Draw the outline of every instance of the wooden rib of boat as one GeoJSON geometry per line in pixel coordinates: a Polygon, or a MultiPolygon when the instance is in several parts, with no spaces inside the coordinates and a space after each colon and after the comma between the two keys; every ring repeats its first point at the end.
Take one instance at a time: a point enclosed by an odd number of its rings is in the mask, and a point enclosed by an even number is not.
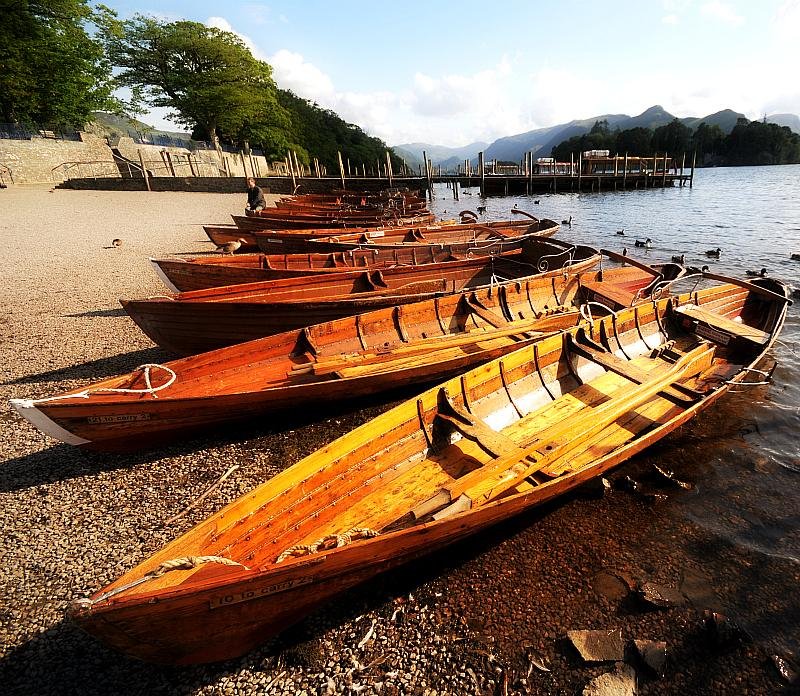
{"type": "Polygon", "coordinates": [[[532,236],[546,237],[555,235],[559,228],[556,222],[545,219],[537,220],[508,220],[483,223],[442,223],[408,227],[347,230],[316,230],[312,232],[268,230],[254,232],[253,237],[263,253],[326,253],[366,247],[383,249],[394,248],[406,248],[412,245],[458,245],[478,248],[500,241],[511,243],[516,240],[520,244],[525,237],[532,236]]]}
{"type": "Polygon", "coordinates": [[[11,405],[42,431],[70,444],[98,450],[127,450],[151,447],[178,434],[319,402],[350,399],[420,382],[440,380],[578,323],[581,304],[589,300],[609,303],[627,293],[627,302],[645,301],[652,289],[681,275],[684,269],[671,264],[655,269],[629,266],[530,278],[517,285],[478,290],[473,293],[390,307],[245,343],[139,370],[52,397],[34,401],[14,400],[11,405]]]}
{"type": "Polygon", "coordinates": [[[497,251],[495,246],[480,247],[458,255],[452,248],[435,245],[415,246],[411,248],[399,249],[353,249],[336,253],[304,254],[242,254],[221,256],[217,254],[186,258],[174,258],[150,259],[159,277],[172,292],[177,292],[324,273],[333,273],[358,269],[384,269],[396,266],[419,266],[425,264],[444,264],[470,257],[507,255],[512,258],[522,253],[521,247],[497,251]]]}
{"type": "Polygon", "coordinates": [[[433,264],[414,267],[395,267],[383,270],[358,270],[199,290],[138,300],[120,300],[124,309],[146,334],[160,346],[183,355],[201,352],[376,309],[513,282],[539,273],[542,262],[551,264],[546,274],[552,276],[562,273],[561,266],[566,261],[577,271],[597,265],[600,257],[596,250],[584,246],[574,247],[550,240],[531,238],[526,247],[524,260],[499,257],[462,259],[442,266],[433,264]]]}
{"type": "Polygon", "coordinates": [[[395,211],[385,211],[378,215],[352,215],[343,213],[329,214],[301,214],[281,213],[275,209],[267,209],[256,214],[251,214],[244,216],[232,215],[235,225],[242,231],[255,231],[267,229],[298,229],[315,228],[380,227],[389,225],[398,226],[423,225],[435,223],[435,215],[428,213],[415,214],[403,217],[398,215],[395,211]]]}
{"type": "Polygon", "coordinates": [[[631,308],[525,347],[450,380],[390,410],[300,461],[213,515],[91,597],[73,603],[70,614],[79,625],[117,649],[144,660],[179,664],[227,659],[241,655],[346,590],[400,564],[428,554],[559,495],[617,465],[663,437],[723,396],[731,384],[765,381],[753,370],[776,338],[786,317],[787,287],[774,280],[760,279],[686,294],[631,308]]]}

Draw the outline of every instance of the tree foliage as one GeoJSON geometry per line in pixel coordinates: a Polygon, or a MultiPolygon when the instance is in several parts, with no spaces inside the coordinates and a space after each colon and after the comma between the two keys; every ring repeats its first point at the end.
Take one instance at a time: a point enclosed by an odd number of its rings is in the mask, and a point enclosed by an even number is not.
{"type": "MultiPolygon", "coordinates": [[[[323,109],[308,100],[302,98],[287,90],[280,90],[278,96],[280,104],[290,115],[290,127],[286,134],[287,140],[299,144],[305,153],[310,153],[330,170],[338,172],[338,161],[337,150],[350,160],[352,166],[366,166],[369,171],[385,163],[386,144],[379,139],[368,135],[357,125],[347,123],[331,110],[323,109]]],[[[393,170],[399,172],[402,161],[391,151],[393,170]]]]}
{"type": "MultiPolygon", "coordinates": [[[[337,149],[355,164],[366,164],[369,168],[385,160],[386,145],[376,138],[369,137],[358,127],[343,121],[338,115],[275,85],[270,65],[253,57],[249,49],[235,34],[188,21],[166,23],[140,15],[121,22],[110,12],[105,16],[108,51],[114,65],[121,68],[117,82],[131,88],[136,99],[150,105],[172,108],[176,121],[191,128],[195,138],[221,141],[240,147],[253,146],[262,149],[269,159],[283,159],[291,149],[302,163],[309,164],[313,155],[330,170],[338,170],[337,149]]],[[[401,161],[395,157],[394,166],[401,161]]]]}
{"type": "Polygon", "coordinates": [[[147,105],[172,108],[172,118],[213,142],[217,137],[240,141],[252,136],[252,125],[256,123],[281,122],[285,117],[277,102],[271,66],[254,58],[245,44],[235,34],[195,22],[181,21],[166,23],[140,15],[121,22],[108,14],[105,34],[108,53],[114,65],[121,69],[116,79],[120,85],[131,87],[135,100],[143,100],[147,105]]]}
{"type": "Polygon", "coordinates": [[[0,121],[27,125],[38,124],[50,127],[82,127],[94,110],[115,108],[116,103],[111,95],[113,90],[110,67],[101,43],[90,36],[86,30],[98,18],[86,0],[0,0],[0,121]]]}
{"type": "Polygon", "coordinates": [[[606,149],[613,153],[628,153],[638,156],[649,156],[666,152],[676,157],[684,153],[697,152],[697,162],[725,165],[744,165],[800,163],[800,135],[794,133],[787,127],[740,118],[731,132],[727,136],[720,127],[702,122],[694,131],[677,119],[653,130],[642,127],[610,131],[604,122],[596,122],[589,132],[579,136],[573,136],[553,148],[552,156],[561,161],[565,161],[580,152],[593,149],[606,149]]]}

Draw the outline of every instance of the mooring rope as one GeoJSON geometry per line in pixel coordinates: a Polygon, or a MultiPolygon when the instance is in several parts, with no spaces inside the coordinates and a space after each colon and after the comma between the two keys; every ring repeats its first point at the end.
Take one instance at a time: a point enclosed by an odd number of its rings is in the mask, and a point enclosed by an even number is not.
{"type": "Polygon", "coordinates": [[[582,317],[593,324],[594,319],[591,313],[590,305],[595,305],[605,310],[615,317],[617,317],[617,312],[601,302],[591,301],[582,304],[579,311],[582,317]]]}
{"type": "Polygon", "coordinates": [[[295,545],[283,551],[277,558],[276,563],[280,563],[291,557],[300,557],[316,553],[322,550],[327,550],[342,547],[357,539],[364,539],[377,537],[380,533],[369,528],[354,528],[342,534],[330,534],[308,545],[295,545]]]}
{"type": "Polygon", "coordinates": [[[35,404],[74,398],[87,398],[94,393],[118,393],[141,394],[151,394],[154,398],[158,398],[156,393],[170,386],[176,381],[177,377],[176,373],[170,368],[164,365],[153,363],[149,363],[138,366],[133,372],[140,370],[144,370],[144,377],[147,388],[143,389],[101,387],[102,388],[90,388],[80,392],[69,394],[30,400],[25,400],[25,406],[31,406],[35,404]],[[166,382],[154,388],[150,378],[150,371],[154,368],[159,368],[169,373],[170,377],[166,382]]]}
{"type": "Polygon", "coordinates": [[[127,590],[154,579],[174,570],[190,570],[207,563],[215,563],[223,565],[240,567],[249,570],[247,566],[227,558],[216,556],[186,556],[163,562],[153,570],[136,580],[104,593],[93,599],[85,598],[74,600],[72,605],[77,609],[87,609],[96,604],[107,600],[127,590]]]}

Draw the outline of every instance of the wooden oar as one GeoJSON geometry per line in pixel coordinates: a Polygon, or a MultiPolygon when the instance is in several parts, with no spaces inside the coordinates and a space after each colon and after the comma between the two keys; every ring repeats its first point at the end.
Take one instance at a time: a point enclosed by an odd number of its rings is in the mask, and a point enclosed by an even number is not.
{"type": "Polygon", "coordinates": [[[485,504],[521,482],[527,477],[563,456],[568,452],[584,446],[587,441],[601,432],[620,417],[645,403],[678,380],[687,378],[707,368],[713,359],[714,347],[707,344],[702,344],[682,357],[661,375],[638,386],[624,389],[624,393],[592,408],[586,413],[556,424],[542,431],[531,446],[523,448],[513,443],[504,454],[493,461],[455,480],[413,511],[416,518],[439,509],[433,517],[437,519],[485,504]],[[551,443],[569,435],[568,441],[543,455],[539,452],[551,443]]]}

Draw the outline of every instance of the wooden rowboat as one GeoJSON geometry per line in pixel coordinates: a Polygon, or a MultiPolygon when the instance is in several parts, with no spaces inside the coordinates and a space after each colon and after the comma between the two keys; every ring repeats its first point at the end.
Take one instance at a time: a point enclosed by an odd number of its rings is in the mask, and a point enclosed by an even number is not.
{"type": "Polygon", "coordinates": [[[326,215],[326,214],[281,213],[276,209],[267,209],[256,214],[249,214],[245,216],[232,215],[234,222],[239,229],[245,231],[256,231],[266,229],[283,229],[366,227],[425,225],[435,222],[435,216],[426,212],[404,216],[400,216],[394,211],[385,211],[377,215],[360,215],[340,213],[326,215]]]}
{"type": "Polygon", "coordinates": [[[615,466],[660,439],[720,398],[732,384],[767,381],[754,369],[778,335],[786,315],[787,288],[776,280],[760,279],[751,284],[740,281],[631,308],[528,346],[474,369],[392,409],[300,461],[215,514],[89,598],[73,602],[71,615],[83,628],[119,650],[147,661],[185,664],[233,658],[243,654],[345,590],[401,564],[427,554],[557,496],[615,466]]]}
{"type": "MultiPolygon", "coordinates": [[[[468,254],[456,255],[451,247],[442,248],[437,245],[415,246],[411,248],[397,249],[355,249],[334,253],[306,254],[243,254],[227,255],[211,254],[197,257],[149,259],[158,275],[171,292],[177,292],[324,273],[332,273],[362,269],[385,269],[396,266],[418,266],[426,264],[444,264],[466,258],[468,254]]],[[[523,255],[521,247],[497,252],[495,245],[477,248],[468,252],[471,257],[506,256],[513,258],[523,255]]]]}
{"type": "Polygon", "coordinates": [[[521,243],[524,238],[531,236],[545,237],[554,235],[560,228],[555,221],[544,219],[528,220],[508,220],[483,223],[443,223],[411,227],[347,230],[317,230],[305,233],[294,231],[283,233],[279,230],[256,231],[252,235],[261,251],[268,253],[326,253],[366,247],[383,249],[430,245],[456,245],[477,249],[497,241],[521,243]]]}
{"type": "Polygon", "coordinates": [[[540,268],[557,268],[546,273],[552,277],[563,273],[562,264],[567,263],[573,271],[593,267],[601,259],[596,250],[584,246],[574,247],[557,241],[531,237],[527,243],[524,260],[501,257],[468,258],[441,265],[401,266],[380,270],[357,270],[206,289],[136,300],[120,300],[124,309],[148,336],[160,346],[184,355],[201,352],[376,309],[513,282],[540,273],[540,268]]]}
{"type": "Polygon", "coordinates": [[[533,219],[496,221],[485,223],[467,223],[457,224],[453,221],[443,221],[427,224],[401,226],[361,227],[355,226],[347,229],[345,237],[341,229],[320,227],[307,229],[243,231],[234,226],[204,226],[204,230],[211,241],[218,246],[234,241],[241,241],[240,252],[262,251],[272,254],[301,253],[325,253],[375,245],[401,247],[412,245],[436,244],[457,245],[468,247],[485,245],[495,240],[512,240],[521,238],[526,235],[551,236],[557,232],[559,226],[554,221],[533,219]],[[338,240],[332,244],[321,244],[332,236],[338,240]]]}
{"type": "Polygon", "coordinates": [[[684,270],[671,264],[661,269],[626,267],[563,274],[551,277],[534,277],[514,286],[479,290],[467,295],[451,296],[374,311],[260,339],[160,365],[144,366],[134,372],[45,399],[12,401],[17,411],[46,433],[68,443],[96,450],[129,450],[151,447],[182,433],[320,402],[333,402],[381,392],[411,384],[442,379],[536,341],[549,334],[575,325],[580,318],[580,304],[590,300],[612,303],[624,293],[631,300],[645,301],[652,289],[679,275],[684,270]]]}

